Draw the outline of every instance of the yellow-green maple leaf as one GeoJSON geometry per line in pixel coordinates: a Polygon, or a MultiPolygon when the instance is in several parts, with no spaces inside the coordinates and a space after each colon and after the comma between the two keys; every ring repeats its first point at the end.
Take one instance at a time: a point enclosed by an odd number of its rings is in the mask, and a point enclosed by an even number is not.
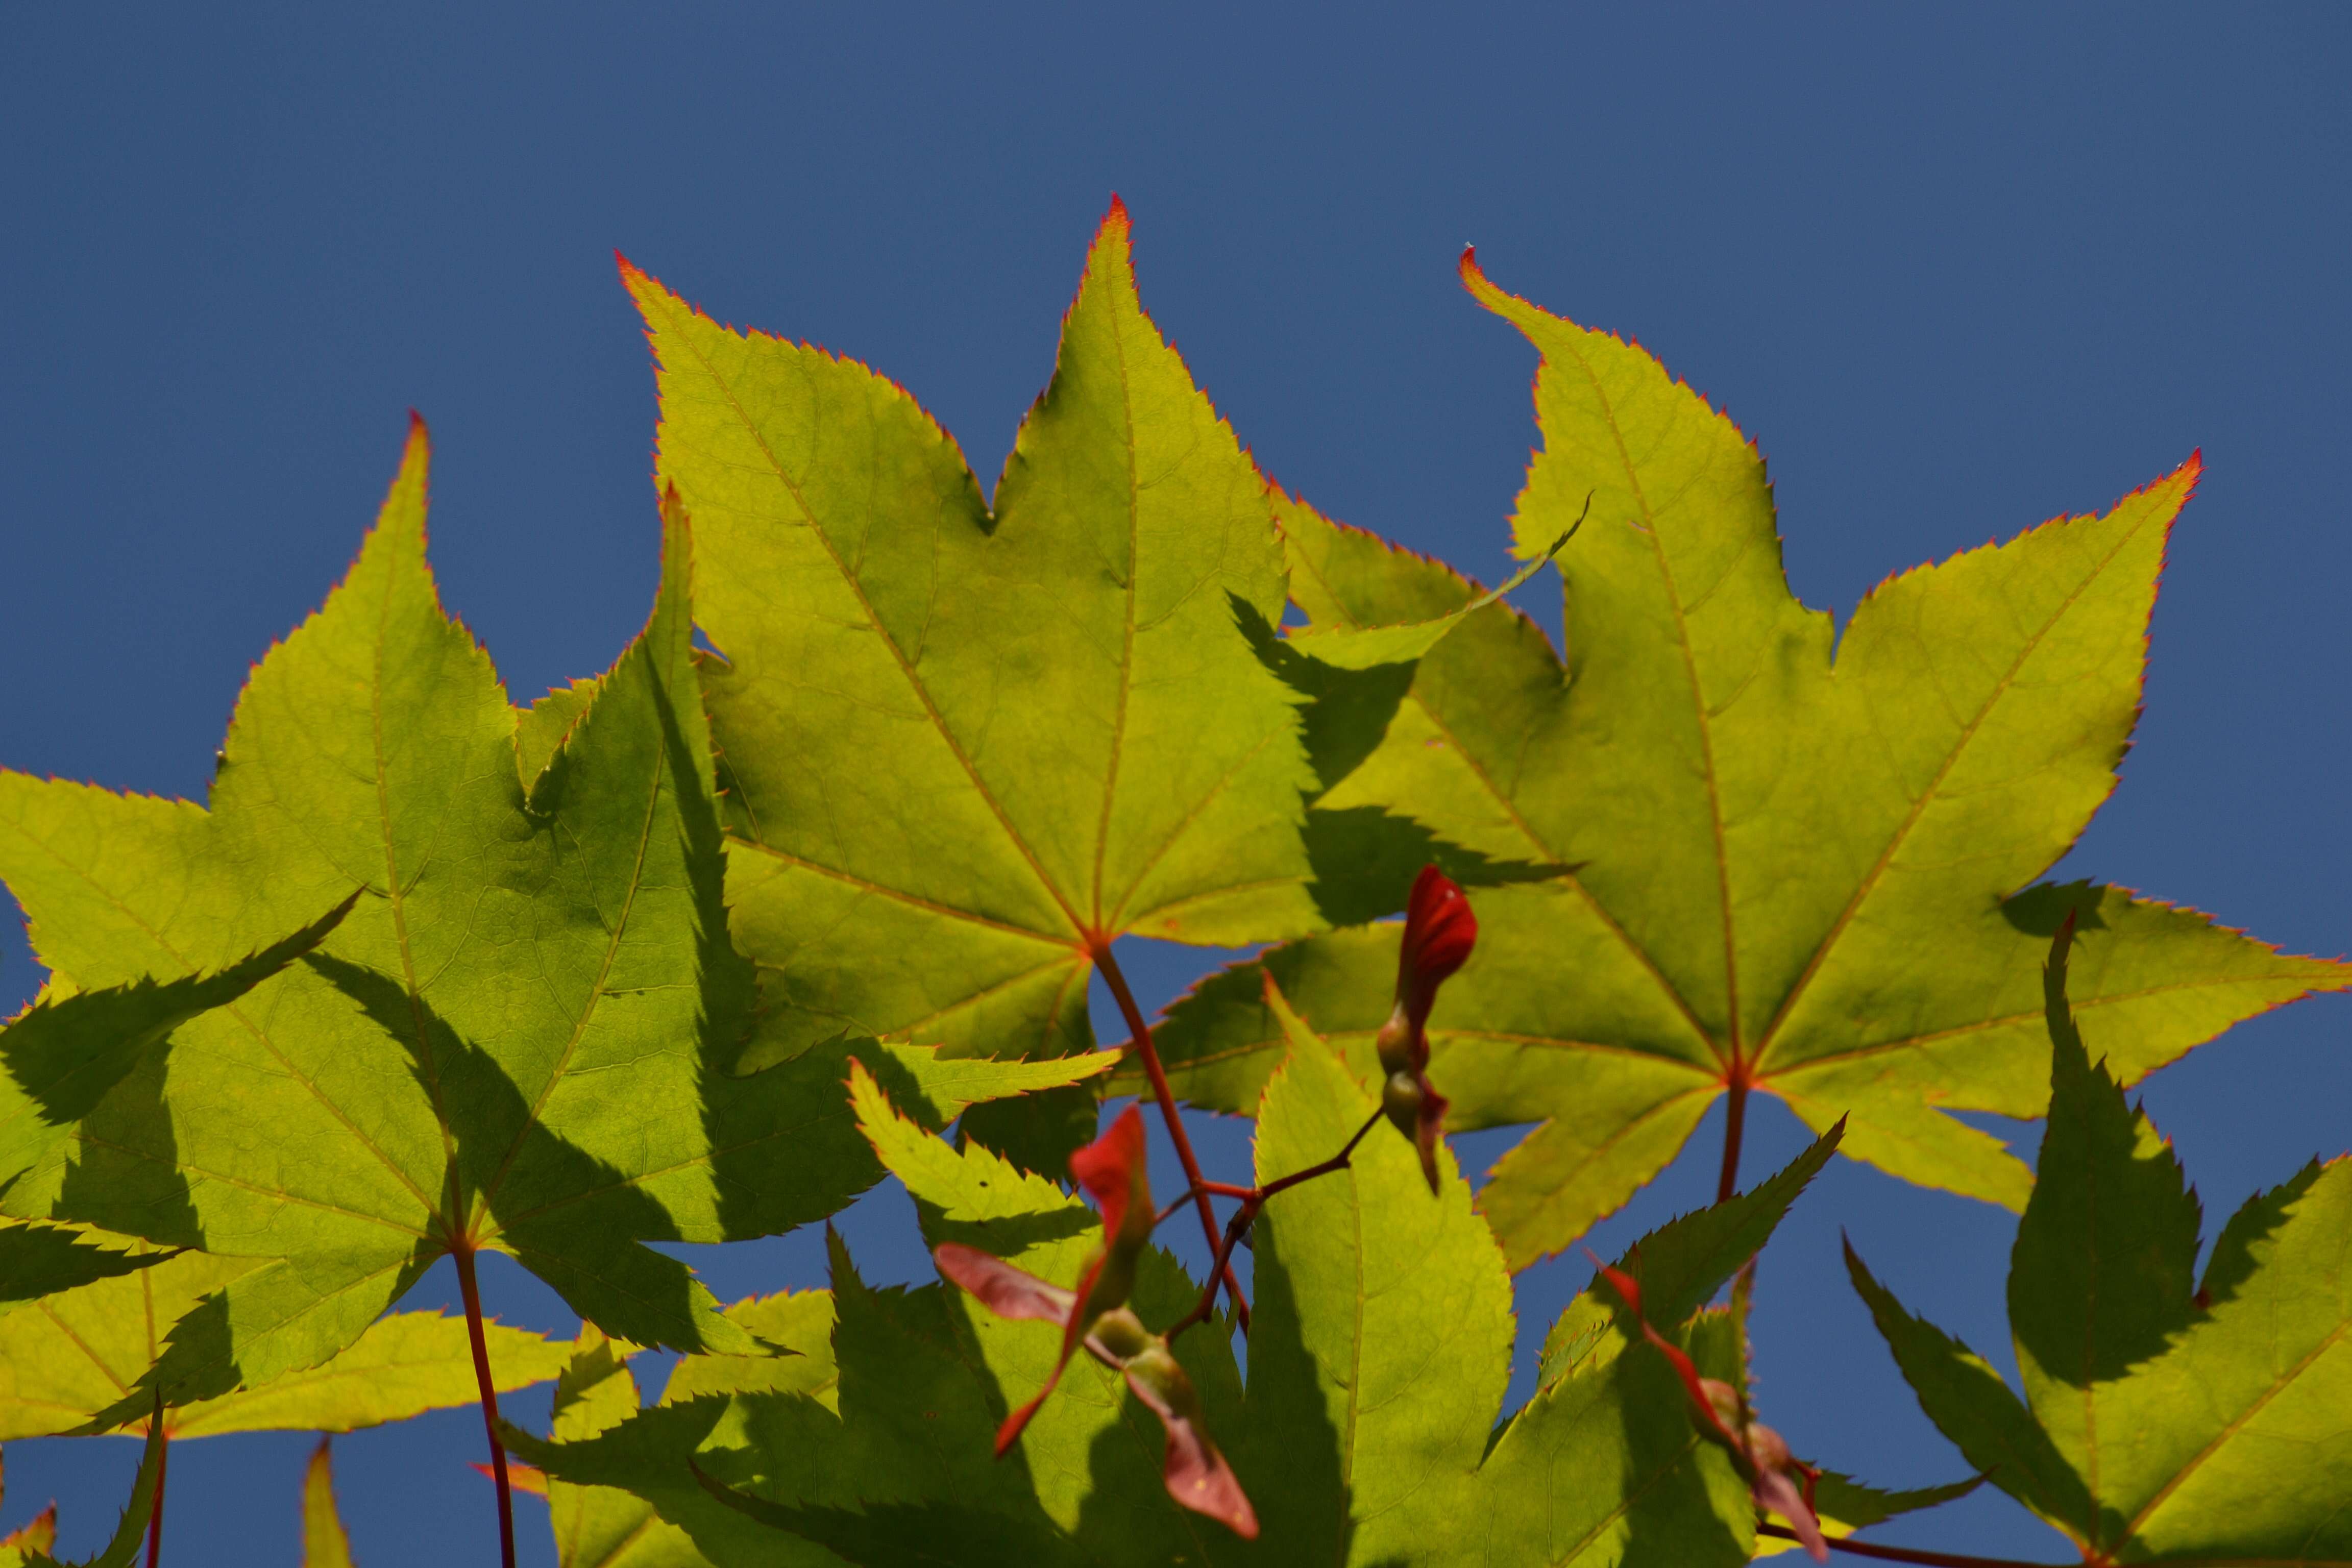
{"type": "MultiPolygon", "coordinates": [[[[903,1036],[966,1054],[1055,1056],[1087,1046],[1087,979],[1099,953],[1124,932],[1220,945],[1280,938],[1318,928],[1298,826],[1311,777],[1297,734],[1295,699],[1255,655],[1236,618],[1265,627],[1280,619],[1285,566],[1263,479],[1139,304],[1124,208],[1115,207],[1095,239],[1050,385],[1026,420],[992,500],[952,441],[902,390],[862,366],[813,347],[724,329],[638,271],[625,272],[660,363],[660,469],[698,519],[698,620],[722,657],[706,664],[708,695],[727,785],[730,892],[738,938],[761,967],[768,1007],[754,1060],[784,1058],[836,1032],[903,1036]]],[[[1091,1133],[1090,1108],[1072,1108],[1071,1125],[1091,1133]]]]}
{"type": "MultiPolygon", "coordinates": [[[[2194,460],[2099,516],[2063,519],[1885,582],[1860,605],[1842,636],[1788,590],[1762,458],[1732,425],[1634,344],[1564,321],[1496,289],[1465,261],[1466,283],[1541,351],[1536,405],[1545,439],[1517,507],[1517,548],[1533,554],[1590,509],[1582,532],[1561,554],[1570,658],[1506,605],[1473,612],[1420,662],[1392,717],[1318,810],[1379,808],[1488,859],[1570,868],[1550,880],[1474,891],[1482,939],[1433,1016],[1433,1080],[1453,1100],[1452,1128],[1538,1124],[1498,1164],[1480,1200],[1517,1266],[1561,1248],[1664,1165],[1726,1089],[1778,1095],[1816,1130],[1851,1114],[1843,1152],[1911,1180],[2021,1207],[2032,1176],[1995,1139],[1944,1113],[1960,1109],[2033,1117],[2045,1102],[2037,957],[2065,908],[2082,910],[2084,1025],[2130,1082],[2251,1014],[2352,980],[2344,963],[2285,956],[2198,914],[2109,888],[2029,886],[2065,852],[2111,789],[2137,710],[2146,633],[2168,526],[2196,482],[2194,460]]],[[[1477,589],[1443,566],[1290,507],[1293,593],[1317,627],[1426,619],[1467,604],[1477,589]]],[[[1246,1110],[1281,1049],[1254,972],[1219,977],[1174,1010],[1160,1040],[1181,1093],[1220,1110],[1246,1110]]],[[[1313,938],[1265,961],[1302,1013],[1363,1058],[1389,1005],[1394,936],[1374,928],[1313,938]]]]}

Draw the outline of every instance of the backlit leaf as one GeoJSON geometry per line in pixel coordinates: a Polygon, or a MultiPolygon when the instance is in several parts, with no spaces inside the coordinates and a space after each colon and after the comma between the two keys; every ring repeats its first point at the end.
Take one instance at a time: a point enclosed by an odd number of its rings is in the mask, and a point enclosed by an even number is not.
{"type": "Polygon", "coordinates": [[[50,1555],[47,1548],[55,1543],[53,1510],[48,1528],[16,1532],[7,1542],[0,1542],[0,1568],[130,1568],[143,1544],[163,1479],[166,1442],[160,1430],[151,1431],[142,1448],[142,1460],[133,1479],[131,1497],[108,1543],[96,1556],[65,1563],[50,1555]]]}
{"type": "MultiPolygon", "coordinates": [[[[1352,1563],[1396,1561],[1459,1529],[1508,1379],[1514,1331],[1508,1275],[1447,1150],[1439,1151],[1440,1193],[1432,1197],[1412,1143],[1384,1122],[1364,1138],[1347,1170],[1276,1194],[1256,1224],[1245,1444],[1233,1456],[1238,1475],[1258,1508],[1268,1560],[1326,1560],[1343,1548],[1352,1563]]],[[[1311,1035],[1296,1045],[1267,1087],[1257,1121],[1256,1175],[1261,1184],[1328,1158],[1377,1110],[1378,1100],[1311,1035]]]]}
{"type": "MultiPolygon", "coordinates": [[[[158,1359],[171,1327],[209,1296],[261,1266],[262,1260],[166,1254],[144,1271],[55,1294],[0,1319],[0,1440],[74,1431],[120,1406],[158,1359]]],[[[410,1417],[428,1410],[473,1403],[478,1394],[464,1321],[433,1313],[392,1314],[369,1328],[355,1343],[325,1363],[217,1398],[166,1407],[166,1429],[174,1439],[256,1429],[346,1431],[410,1417]]],[[[560,1372],[567,1351],[538,1335],[493,1322],[486,1325],[495,1380],[501,1393],[545,1381],[560,1372]]],[[[132,1413],[125,1427],[141,1429],[145,1417],[132,1413]]]]}
{"type": "MultiPolygon", "coordinates": [[[[146,975],[91,991],[56,986],[0,1028],[0,1192],[54,1151],[72,1128],[131,1072],[147,1063],[172,1031],[200,1015],[235,1001],[314,948],[349,912],[353,900],[349,897],[323,917],[283,938],[209,973],[184,973],[161,983],[146,975]]],[[[29,803],[13,791],[0,791],[0,812],[29,803]]],[[[0,836],[15,825],[0,817],[0,836]]]]}
{"type": "Polygon", "coordinates": [[[2011,1318],[2024,1388],[2021,1401],[1978,1357],[1903,1310],[1849,1252],[1852,1272],[1927,1413],[1974,1463],[2096,1561],[2303,1564],[2352,1561],[2352,1158],[2313,1167],[2240,1212],[2217,1253],[2204,1307],[2189,1292],[2198,1215],[2171,1151],[2130,1106],[2105,1066],[2090,1062],[2067,1012],[2065,936],[2053,943],[2047,980],[2053,1059],[2051,1110],[2033,1196],[2021,1221],[2010,1284],[2011,1318]]]}
{"type": "MultiPolygon", "coordinates": [[[[767,1006],[752,1060],[782,1060],[841,1030],[944,1044],[951,1054],[1055,1056],[1087,1048],[1087,980],[1097,952],[1123,933],[1233,945],[1318,929],[1298,824],[1311,783],[1290,692],[1258,661],[1237,623],[1278,624],[1286,592],[1283,558],[1263,479],[1139,305],[1130,266],[1127,213],[1115,206],[1095,239],[1050,385],[1025,422],[992,499],[985,498],[959,448],[904,392],[860,365],[812,347],[723,328],[640,272],[626,271],[660,365],[660,470],[696,516],[702,568],[696,617],[721,655],[704,665],[714,731],[726,763],[730,894],[738,939],[761,965],[767,1006]]],[[[1005,1152],[1043,1169],[1092,1133],[1091,1102],[1079,1096],[1052,1129],[980,1122],[1024,1142],[1005,1152]]]]}
{"type": "Polygon", "coordinates": [[[151,1268],[173,1254],[85,1227],[0,1222],[0,1315],[26,1302],[97,1280],[151,1268]]]}
{"type": "MultiPolygon", "coordinates": [[[[752,1002],[751,969],[729,946],[709,740],[690,652],[688,525],[673,501],[665,514],[662,584],[649,625],[609,673],[518,715],[478,646],[441,610],[425,556],[425,440],[419,426],[375,530],[326,605],[258,666],[233,720],[208,808],[0,774],[0,868],[29,912],[41,955],[76,986],[102,986],[218,965],[294,913],[364,889],[355,910],[310,958],[234,1005],[182,1026],[170,1063],[148,1062],[95,1106],[71,1145],[6,1193],[11,1213],[105,1224],[158,1243],[261,1260],[182,1321],[156,1376],[178,1405],[317,1365],[352,1342],[444,1251],[468,1247],[513,1255],[587,1317],[639,1342],[750,1351],[687,1268],[643,1241],[716,1241],[780,1232],[834,1211],[880,1174],[838,1100],[846,1040],[763,1072],[738,1073],[752,1002]]],[[[926,1102],[945,1116],[999,1091],[978,1063],[938,1082],[926,1102]]],[[[889,1058],[920,1082],[929,1062],[910,1047],[889,1058]]]]}
{"type": "MultiPolygon", "coordinates": [[[[1470,289],[1541,351],[1536,405],[1545,438],[1517,506],[1521,553],[1547,547],[1590,503],[1590,521],[1561,554],[1570,658],[1504,605],[1474,611],[1419,661],[1409,690],[1355,768],[1318,798],[1318,814],[1390,813],[1488,861],[1567,868],[1551,881],[1476,891],[1481,952],[1438,1003],[1431,1074],[1460,1130],[1535,1121],[1480,1196],[1516,1267],[1563,1247],[1671,1160],[1708,1105],[1734,1081],[1781,1098],[1817,1131],[1850,1115],[1843,1152],[1911,1180],[2022,1207],[2032,1176],[1996,1140],[1943,1113],[1958,1109],[2031,1118],[2047,1103],[2035,971],[2039,952],[2068,908],[2086,932],[2077,989],[2093,1045],[2131,1082],[2244,1016],[2352,979],[2345,964],[2284,956],[2199,915],[2109,888],[2028,886],[2066,851],[2109,792],[2137,709],[2147,622],[2169,525],[2196,482],[2195,461],[2095,517],[2064,519],[1882,583],[1839,635],[1788,591],[1762,459],[1736,428],[1634,344],[1567,322],[1495,288],[1465,263],[1470,289]]],[[[1162,1047],[1195,1103],[1239,1110],[1279,1052],[1247,983],[1209,987],[1171,1013],[1162,1047]]],[[[1348,626],[1466,603],[1473,590],[1437,563],[1333,534],[1318,546],[1345,561],[1299,599],[1318,625],[1348,626]]],[[[1265,961],[1315,1027],[1353,1047],[1386,1016],[1388,938],[1340,931],[1265,961]]]]}
{"type": "MultiPolygon", "coordinates": [[[[681,1530],[660,1520],[649,1503],[626,1492],[551,1480],[545,1486],[560,1568],[707,1568],[707,1562],[681,1530]]],[[[551,1437],[559,1443],[590,1437],[636,1414],[641,1405],[635,1384],[625,1362],[592,1325],[584,1328],[557,1389],[551,1437]]]]}

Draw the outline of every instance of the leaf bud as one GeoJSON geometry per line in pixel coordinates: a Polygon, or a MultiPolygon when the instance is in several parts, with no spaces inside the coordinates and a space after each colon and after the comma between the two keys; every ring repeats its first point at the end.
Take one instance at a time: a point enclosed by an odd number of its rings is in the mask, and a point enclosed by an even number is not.
{"type": "Polygon", "coordinates": [[[1392,1075],[1407,1071],[1412,1067],[1412,1051],[1414,1033],[1408,1008],[1401,999],[1376,1036],[1375,1046],[1380,1062],[1384,1071],[1392,1075]]]}
{"type": "Polygon", "coordinates": [[[1418,1079],[1410,1072],[1399,1070],[1391,1073],[1383,1088],[1382,1109],[1389,1121],[1408,1138],[1416,1137],[1423,1097],[1418,1079]]]}
{"type": "Polygon", "coordinates": [[[1093,1343],[1111,1358],[1123,1363],[1141,1355],[1155,1341],[1130,1308],[1118,1307],[1105,1312],[1096,1321],[1090,1338],[1093,1343]]]}

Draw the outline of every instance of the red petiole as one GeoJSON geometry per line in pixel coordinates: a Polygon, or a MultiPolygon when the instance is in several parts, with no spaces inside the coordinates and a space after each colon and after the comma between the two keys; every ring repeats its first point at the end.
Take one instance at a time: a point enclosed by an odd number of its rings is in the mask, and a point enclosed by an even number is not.
{"type": "MultiPolygon", "coordinates": [[[[1255,1188],[1237,1188],[1225,1184],[1209,1184],[1205,1186],[1222,1195],[1239,1197],[1241,1203],[1216,1240],[1209,1282],[1195,1307],[1168,1331],[1164,1338],[1171,1342],[1192,1325],[1211,1317],[1221,1283],[1230,1285],[1234,1278],[1230,1267],[1231,1253],[1271,1196],[1307,1181],[1348,1168],[1355,1150],[1383,1116],[1377,1110],[1335,1156],[1255,1188]]],[[[1245,1310],[1236,1286],[1233,1293],[1236,1307],[1245,1310]]]]}
{"type": "MultiPolygon", "coordinates": [[[[1190,1185],[1188,1194],[1197,1207],[1206,1237],[1213,1250],[1219,1248],[1219,1234],[1209,1190],[1181,1119],[1149,1027],[1106,939],[1097,938],[1093,948],[1094,958],[1129,1026],[1131,1044],[1142,1059],[1158,1106],[1190,1185]]],[[[1231,1289],[1240,1324],[1246,1332],[1249,1321],[1248,1308],[1228,1261],[1229,1247],[1217,1251],[1217,1272],[1231,1289]]]]}

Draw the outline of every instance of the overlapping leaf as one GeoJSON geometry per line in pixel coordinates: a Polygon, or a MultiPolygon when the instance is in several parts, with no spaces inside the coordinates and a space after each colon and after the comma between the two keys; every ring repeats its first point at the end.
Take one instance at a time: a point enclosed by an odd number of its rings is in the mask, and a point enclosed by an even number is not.
{"type": "MultiPolygon", "coordinates": [[[[2045,1103],[2034,978],[2037,952],[2069,907],[2095,934],[2081,971],[2086,1026],[2128,1081],[2251,1014],[2352,980],[2345,964],[2284,956],[2193,913],[2098,887],[2027,887],[2066,850],[2110,789],[2137,711],[2147,617],[2170,522],[2196,482],[2194,461],[2097,517],[2069,518],[1888,580],[1864,600],[1833,648],[1831,618],[1800,605],[1786,586],[1762,459],[1733,426],[1633,344],[1570,324],[1497,289],[1465,263],[1470,289],[1541,351],[1535,402],[1546,441],[1517,503],[1519,549],[1544,547],[1589,506],[1590,521],[1562,554],[1570,658],[1506,605],[1475,611],[1417,663],[1399,700],[1332,720],[1331,754],[1362,758],[1318,801],[1318,811],[1400,814],[1444,841],[1491,861],[1565,868],[1552,880],[1480,892],[1481,952],[1437,1006],[1433,1076],[1459,1128],[1540,1123],[1499,1165],[1480,1200],[1517,1266],[1564,1246],[1664,1165],[1728,1085],[1780,1096],[1817,1130],[1851,1112],[1844,1152],[1914,1181],[2021,1206],[2031,1175],[1997,1141],[1942,1113],[1955,1109],[2035,1116],[2045,1103]]],[[[1293,594],[1318,627],[1432,618],[1467,604],[1476,590],[1446,568],[1292,509],[1293,594]]],[[[1253,975],[1213,981],[1172,1014],[1160,1043],[1195,1103],[1244,1110],[1279,1053],[1253,975]]],[[[1387,936],[1344,931],[1276,953],[1266,966],[1314,1025],[1359,1049],[1385,1014],[1387,936]]]]}
{"type": "MultiPolygon", "coordinates": [[[[1285,567],[1263,480],[1138,302],[1124,208],[1114,206],[1094,241],[1049,386],[1025,422],[992,500],[983,496],[960,449],[903,391],[857,364],[808,346],[724,329],[641,273],[626,272],[660,364],[660,469],[695,514],[703,568],[696,617],[723,657],[705,666],[713,729],[723,755],[736,936],[761,967],[769,1007],[754,1060],[787,1058],[835,1032],[907,1036],[966,1054],[1058,1056],[1087,1046],[1087,979],[1097,952],[1124,932],[1222,945],[1279,938],[1318,927],[1298,825],[1312,777],[1298,742],[1294,698],[1255,657],[1237,620],[1263,630],[1281,619],[1285,567]]],[[[982,1121],[1042,1169],[1092,1132],[1091,1103],[1072,1096],[1053,1130],[982,1121]]]]}
{"type": "MultiPolygon", "coordinates": [[[[559,1568],[709,1568],[708,1563],[683,1531],[661,1520],[647,1501],[614,1489],[579,1486],[550,1479],[533,1467],[510,1465],[515,1489],[544,1497],[548,1502],[559,1568]]],[[[571,1361],[559,1382],[550,1436],[554,1442],[572,1442],[592,1437],[638,1413],[640,1403],[634,1379],[619,1350],[590,1325],[584,1328],[571,1361]]],[[[788,1363],[806,1357],[774,1357],[788,1363]]]]}
{"type": "Polygon", "coordinates": [[[2279,1188],[2249,1200],[2218,1238],[2200,1287],[2195,1281],[2199,1211],[2174,1155],[2102,1064],[2093,1065],[2067,1010],[2065,943],[2059,940],[2047,974],[2053,1094],[2034,1193],[2021,1226],[2009,1283],[2010,1317],[2024,1388],[2021,1400],[1979,1356],[1903,1308],[1848,1248],[1849,1269],[1926,1412],[1971,1461],[2081,1548],[2087,1561],[2320,1564],[2352,1562],[2352,1159],[2311,1165],[2279,1188]]]}
{"type": "Polygon", "coordinates": [[[0,1315],[26,1303],[98,1280],[154,1266],[172,1254],[85,1226],[0,1222],[0,1315]]]}
{"type": "MultiPolygon", "coordinates": [[[[1043,1384],[1057,1348],[1052,1325],[1000,1319],[940,1287],[875,1291],[835,1249],[838,1401],[754,1393],[660,1408],[602,1434],[559,1446],[523,1439],[553,1474],[637,1490],[688,1530],[715,1563],[802,1559],[762,1555],[759,1539],[729,1533],[755,1517],[773,1526],[764,1551],[781,1555],[794,1535],[856,1563],[1744,1563],[1748,1555],[1747,1491],[1726,1460],[1702,1447],[1671,1369],[1651,1355],[1632,1355],[1608,1304],[1580,1298],[1574,1351],[1548,1365],[1544,1390],[1499,1433],[1494,1429],[1510,1369],[1510,1283],[1499,1253],[1448,1157],[1433,1199],[1411,1145],[1384,1126],[1359,1147],[1352,1167],[1277,1194],[1256,1225],[1249,1383],[1241,1389],[1219,1323],[1177,1341],[1209,1423],[1251,1495],[1262,1536],[1249,1542],[1171,1505],[1158,1467],[1161,1434],[1116,1376],[1081,1357],[1003,1462],[988,1454],[1004,1413],[1043,1384]],[[679,1483],[695,1472],[730,1512],[679,1483]]],[[[872,1079],[854,1074],[853,1097],[884,1161],[915,1196],[928,1239],[980,1247],[1049,1280],[1075,1279],[1097,1239],[1100,1224],[1091,1209],[973,1143],[957,1150],[895,1112],[872,1079]]],[[[1686,1316],[1768,1238],[1774,1223],[1828,1155],[1832,1139],[1758,1191],[1643,1239],[1640,1258],[1662,1299],[1686,1316]]],[[[1258,1176],[1262,1182],[1325,1159],[1369,1118],[1376,1102],[1329,1049],[1309,1036],[1269,1083],[1259,1120],[1258,1176]]],[[[1172,1322],[1198,1289],[1160,1253],[1146,1265],[1136,1307],[1147,1324],[1172,1322]]],[[[1709,1368],[1729,1373],[1738,1348],[1702,1314],[1693,1341],[1709,1368]]]]}
{"type": "MultiPolygon", "coordinates": [[[[208,808],[0,774],[0,864],[52,969],[84,989],[210,968],[359,887],[360,904],[309,961],[178,1030],[171,1060],[138,1068],[80,1123],[73,1146],[9,1189],[8,1212],[84,1221],[220,1256],[263,1259],[182,1322],[156,1374],[177,1405],[317,1364],[351,1342],[441,1254],[460,1247],[512,1254],[585,1316],[640,1342],[749,1350],[685,1267],[643,1241],[714,1241],[778,1232],[832,1212],[880,1174],[837,1101],[845,1044],[748,1079],[735,1076],[752,1001],[751,968],[729,946],[709,739],[690,654],[688,535],[683,513],[667,510],[661,588],[650,624],[610,673],[518,715],[478,646],[441,610],[425,556],[425,437],[418,426],[376,528],[326,605],[258,666],[233,718],[208,808]]],[[[962,1068],[947,1115],[992,1093],[962,1068]]],[[[929,1054],[908,1050],[889,1060],[919,1079],[929,1054]]]]}
{"type": "MultiPolygon", "coordinates": [[[[258,1259],[151,1251],[155,1263],[141,1273],[101,1280],[48,1297],[0,1320],[0,1440],[76,1431],[126,1399],[163,1352],[170,1328],[209,1296],[266,1264],[258,1259]]],[[[349,1431],[475,1401],[477,1389],[464,1321],[433,1313],[395,1313],[371,1326],[355,1343],[325,1363],[216,1398],[165,1407],[165,1431],[175,1439],[251,1430],[349,1431]]],[[[552,1378],[562,1370],[567,1351],[541,1336],[492,1322],[485,1326],[497,1384],[502,1393],[552,1378]]],[[[144,1415],[132,1415],[126,1427],[142,1429],[144,1415]]]]}
{"type": "MultiPolygon", "coordinates": [[[[53,983],[45,994],[0,1028],[0,1193],[53,1152],[77,1123],[134,1069],[149,1065],[173,1029],[205,1013],[232,1003],[310,951],[348,914],[355,894],[311,923],[211,973],[184,973],[162,983],[147,975],[92,991],[53,983]]],[[[13,1267],[39,1267],[28,1251],[13,1267]]],[[[0,809],[16,803],[0,795],[0,809]]]]}

